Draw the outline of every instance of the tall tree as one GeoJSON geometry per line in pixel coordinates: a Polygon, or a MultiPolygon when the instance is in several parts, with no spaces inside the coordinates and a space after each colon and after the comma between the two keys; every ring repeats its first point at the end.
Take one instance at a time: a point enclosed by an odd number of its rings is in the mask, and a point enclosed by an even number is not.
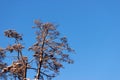
{"type": "MultiPolygon", "coordinates": [[[[24,47],[21,42],[22,38],[22,35],[21,35],[14,30],[7,30],[3,33],[9,38],[13,38],[15,39],[15,43],[11,45],[8,45],[7,48],[0,48],[0,59],[5,58],[5,53],[9,53],[7,52],[13,53],[17,53],[17,55],[15,54],[12,55],[17,57],[15,59],[10,66],[8,66],[0,60],[0,65],[1,77],[6,76],[8,76],[10,73],[12,77],[12,79],[17,80],[28,80],[26,79],[30,77],[28,75],[27,77],[27,72],[30,68],[31,69],[36,72],[36,74],[34,78],[36,80],[50,80],[58,74],[60,70],[60,68],[63,68],[63,63],[66,62],[70,64],[71,63],[73,63],[73,59],[72,61],[69,57],[69,53],[73,53],[74,51],[68,44],[67,38],[65,37],[61,37],[60,33],[57,30],[55,25],[51,23],[43,23],[38,20],[35,20],[35,26],[33,28],[37,29],[35,33],[36,35],[36,42],[30,47],[29,47],[28,51],[32,51],[33,53],[33,57],[30,61],[29,58],[28,60],[29,56],[24,56],[23,51],[24,47]],[[31,65],[31,63],[37,64],[35,65],[31,65]]],[[[7,78],[5,79],[7,80],[7,78]]]]}

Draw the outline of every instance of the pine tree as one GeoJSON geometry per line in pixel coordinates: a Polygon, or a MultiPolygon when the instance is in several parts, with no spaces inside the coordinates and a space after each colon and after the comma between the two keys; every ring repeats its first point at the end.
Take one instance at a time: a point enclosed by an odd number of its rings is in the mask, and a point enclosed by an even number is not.
{"type": "Polygon", "coordinates": [[[22,35],[21,35],[17,32],[14,30],[6,30],[4,33],[5,36],[9,38],[13,38],[15,40],[14,44],[10,45],[9,45],[5,48],[0,48],[0,77],[6,80],[8,80],[9,75],[12,76],[12,80],[26,80],[30,77],[28,76],[27,75],[27,71],[31,69],[32,70],[36,72],[34,79],[37,80],[50,80],[56,76],[59,72],[62,67],[63,69],[63,63],[65,62],[70,64],[74,62],[69,57],[69,53],[74,53],[74,50],[69,46],[68,41],[66,37],[61,37],[61,36],[58,30],[57,32],[57,28],[54,24],[50,23],[42,23],[42,22],[38,20],[34,20],[35,26],[34,25],[33,29],[36,29],[35,35],[36,33],[36,41],[32,46],[28,48],[28,51],[32,51],[33,52],[31,60],[27,59],[30,57],[28,56],[24,56],[24,55],[23,51],[24,47],[21,42],[23,39],[22,35]],[[16,57],[15,60],[12,61],[11,65],[8,66],[6,62],[5,64],[2,60],[8,57],[5,55],[9,53],[12,53],[10,54],[16,57]],[[37,64],[35,65],[31,65],[31,63],[37,64]],[[17,57],[16,55],[17,52],[17,57]]]}

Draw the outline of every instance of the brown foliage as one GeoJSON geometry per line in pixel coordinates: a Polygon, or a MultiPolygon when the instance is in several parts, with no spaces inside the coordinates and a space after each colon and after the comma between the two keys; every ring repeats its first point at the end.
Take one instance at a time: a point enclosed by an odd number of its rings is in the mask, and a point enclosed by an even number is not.
{"type": "Polygon", "coordinates": [[[2,67],[2,73],[9,73],[13,75],[16,80],[16,76],[18,80],[26,80],[27,78],[27,72],[30,68],[31,69],[36,71],[35,79],[42,80],[50,80],[58,74],[60,70],[60,68],[63,68],[63,62],[72,63],[73,63],[73,60],[70,59],[68,53],[70,52],[74,52],[74,50],[69,46],[68,41],[66,37],[60,37],[60,33],[57,30],[55,26],[51,23],[43,23],[38,20],[35,20],[36,27],[35,25],[33,28],[37,29],[36,34],[36,42],[27,50],[31,51],[29,50],[33,51],[33,59],[29,60],[28,61],[29,56],[25,57],[25,55],[24,57],[22,51],[24,47],[23,46],[20,42],[19,40],[22,40],[22,36],[14,30],[8,30],[4,32],[5,36],[7,36],[9,38],[14,38],[15,40],[15,44],[11,45],[8,45],[7,48],[3,49],[4,48],[0,48],[0,58],[4,58],[5,56],[5,52],[15,53],[14,52],[14,51],[18,53],[17,58],[13,63],[9,66],[2,67]],[[32,62],[36,61],[36,66],[31,65],[32,62]]]}

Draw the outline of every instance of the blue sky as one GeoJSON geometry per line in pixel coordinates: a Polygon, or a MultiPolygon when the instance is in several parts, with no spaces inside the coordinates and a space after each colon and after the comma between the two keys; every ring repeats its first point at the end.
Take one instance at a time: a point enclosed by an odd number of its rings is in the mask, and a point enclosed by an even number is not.
{"type": "MultiPolygon", "coordinates": [[[[44,22],[51,22],[59,25],[58,29],[62,34],[67,36],[69,40],[70,45],[76,50],[76,54],[70,56],[74,59],[75,63],[72,65],[65,65],[65,69],[62,69],[59,76],[54,79],[55,80],[120,80],[120,1],[118,0],[0,0],[0,38],[1,36],[0,42],[0,46],[5,46],[6,39],[3,35],[3,31],[7,29],[16,29],[18,32],[23,33],[24,38],[24,42],[26,46],[29,46],[35,41],[30,39],[34,38],[34,31],[31,27],[35,24],[32,22],[36,19],[40,19],[44,22]]],[[[10,41],[6,42],[10,44],[10,41]]]]}

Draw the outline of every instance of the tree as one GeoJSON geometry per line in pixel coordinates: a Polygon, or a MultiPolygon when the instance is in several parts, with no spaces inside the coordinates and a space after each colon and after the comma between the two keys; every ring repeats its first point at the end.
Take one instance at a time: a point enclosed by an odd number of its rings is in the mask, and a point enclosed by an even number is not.
{"type": "Polygon", "coordinates": [[[18,80],[26,80],[30,77],[28,76],[27,75],[27,71],[30,69],[36,72],[34,79],[37,80],[50,80],[56,76],[59,72],[61,67],[62,69],[63,67],[63,63],[66,62],[70,64],[71,63],[73,63],[73,59],[72,61],[69,57],[69,53],[73,53],[74,51],[68,44],[67,38],[65,37],[61,37],[60,33],[57,30],[56,26],[51,23],[43,23],[38,20],[36,20],[34,21],[36,25],[32,28],[37,29],[35,33],[36,35],[36,41],[32,46],[28,48],[28,51],[32,51],[33,52],[33,56],[32,59],[27,59],[30,57],[28,56],[24,56],[24,55],[23,51],[24,47],[21,42],[23,40],[22,35],[21,35],[17,32],[14,30],[6,30],[4,33],[5,36],[9,38],[13,38],[15,40],[14,44],[10,45],[9,45],[5,48],[0,48],[0,64],[1,78],[3,78],[6,80],[8,79],[5,77],[11,76],[11,79],[18,80]],[[7,58],[6,54],[8,54],[10,53],[16,58],[12,61],[11,65],[8,66],[6,62],[5,64],[2,60],[5,58],[7,58]],[[31,65],[31,63],[37,64],[35,65],[31,65]],[[16,54],[17,52],[17,56],[16,54]]]}

